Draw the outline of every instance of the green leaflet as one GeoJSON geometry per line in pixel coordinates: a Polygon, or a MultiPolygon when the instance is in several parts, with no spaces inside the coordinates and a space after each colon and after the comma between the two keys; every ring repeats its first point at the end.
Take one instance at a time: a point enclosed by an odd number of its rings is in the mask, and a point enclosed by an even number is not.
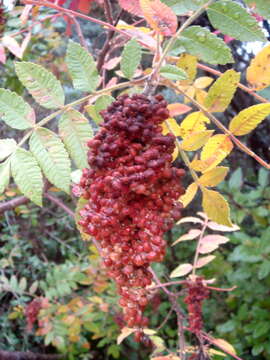
{"type": "Polygon", "coordinates": [[[168,79],[173,80],[184,80],[188,78],[188,77],[185,71],[178,67],[173,65],[172,65],[169,64],[162,67],[161,66],[160,72],[162,76],[168,79]]]}
{"type": "Polygon", "coordinates": [[[104,110],[105,109],[115,100],[112,96],[108,95],[101,95],[96,101],[95,105],[90,105],[86,106],[86,109],[90,117],[98,124],[102,122],[103,120],[102,116],[100,115],[100,111],[104,110]]]}
{"type": "Polygon", "coordinates": [[[225,64],[233,62],[232,54],[229,48],[225,43],[225,42],[209,31],[209,30],[199,26],[191,26],[184,30],[176,45],[176,47],[184,48],[187,52],[210,64],[225,64]]]}
{"type": "Polygon", "coordinates": [[[135,39],[131,39],[125,46],[122,55],[120,64],[121,70],[123,74],[126,78],[130,79],[134,76],[135,72],[139,65],[141,60],[142,54],[141,47],[135,39]]]}
{"type": "Polygon", "coordinates": [[[65,98],[63,90],[60,83],[53,74],[41,66],[34,63],[28,62],[15,62],[15,68],[18,78],[31,94],[38,103],[44,107],[50,109],[56,109],[63,106],[65,98]]]}
{"type": "Polygon", "coordinates": [[[176,15],[180,15],[185,13],[189,11],[194,11],[204,4],[207,3],[208,0],[160,0],[168,6],[172,8],[176,15]]]}
{"type": "Polygon", "coordinates": [[[12,175],[20,191],[27,197],[35,203],[40,206],[42,206],[42,197],[43,185],[41,169],[40,169],[36,160],[32,153],[21,148],[18,148],[16,152],[12,155],[11,160],[11,169],[12,175]]]}
{"type": "Polygon", "coordinates": [[[69,110],[63,114],[59,120],[59,133],[73,161],[74,161],[78,168],[82,169],[88,166],[87,159],[87,141],[93,137],[93,131],[87,119],[79,112],[75,110],[69,110]]]}
{"type": "Polygon", "coordinates": [[[242,6],[237,3],[231,1],[225,0],[220,0],[210,5],[207,11],[208,16],[210,21],[214,28],[219,29],[223,33],[228,35],[241,41],[266,41],[265,37],[255,18],[250,15],[242,6]]]}
{"type": "Polygon", "coordinates": [[[68,44],[66,57],[66,61],[68,68],[70,74],[73,82],[73,86],[77,89],[83,91],[89,92],[93,92],[97,88],[99,81],[99,76],[97,71],[95,62],[91,54],[84,49],[81,45],[70,40],[68,44]]]}
{"type": "Polygon", "coordinates": [[[270,0],[244,0],[244,1],[248,6],[252,6],[252,8],[255,4],[255,9],[256,10],[253,10],[262,16],[268,19],[270,18],[270,0]]]}
{"type": "Polygon", "coordinates": [[[7,159],[6,161],[0,164],[0,194],[2,194],[7,186],[8,186],[10,178],[10,159],[7,159]]]}
{"type": "Polygon", "coordinates": [[[17,146],[17,144],[15,140],[13,139],[0,139],[0,161],[2,161],[12,154],[15,150],[17,146]]]}
{"type": "Polygon", "coordinates": [[[37,160],[44,173],[51,183],[57,187],[68,193],[71,179],[71,166],[69,157],[64,145],[61,140],[56,134],[49,130],[45,128],[38,128],[33,133],[30,139],[29,143],[31,152],[33,153],[37,160]]]}
{"type": "Polygon", "coordinates": [[[0,116],[7,125],[15,129],[22,130],[33,127],[35,123],[35,114],[33,109],[24,101],[22,97],[11,91],[6,89],[0,89],[0,116]]]}

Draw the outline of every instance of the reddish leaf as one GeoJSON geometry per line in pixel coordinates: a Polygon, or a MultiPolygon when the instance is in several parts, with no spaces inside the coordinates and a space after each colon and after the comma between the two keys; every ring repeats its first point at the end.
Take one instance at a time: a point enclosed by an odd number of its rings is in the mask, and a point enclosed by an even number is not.
{"type": "Polygon", "coordinates": [[[135,15],[139,16],[143,16],[143,14],[140,5],[140,1],[138,0],[118,0],[120,6],[125,10],[135,15]]]}
{"type": "Polygon", "coordinates": [[[167,106],[170,113],[170,117],[173,117],[181,115],[186,113],[193,109],[192,108],[184,104],[178,103],[173,103],[175,104],[170,104],[167,106]]]}
{"type": "Polygon", "coordinates": [[[4,64],[5,64],[6,60],[6,57],[5,50],[4,46],[0,44],[0,62],[4,64]]]}
{"type": "Polygon", "coordinates": [[[141,9],[146,20],[152,28],[160,34],[166,36],[172,35],[176,32],[177,28],[177,18],[175,14],[172,9],[163,3],[159,0],[140,0],[141,9]]]}
{"type": "Polygon", "coordinates": [[[94,1],[92,0],[79,0],[78,9],[81,12],[85,14],[88,14],[90,11],[92,2],[94,1]]]}

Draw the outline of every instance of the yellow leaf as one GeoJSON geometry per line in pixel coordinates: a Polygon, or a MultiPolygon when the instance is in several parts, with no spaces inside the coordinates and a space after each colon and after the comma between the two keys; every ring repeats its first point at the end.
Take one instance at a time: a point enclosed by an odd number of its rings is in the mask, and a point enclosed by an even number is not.
{"type": "Polygon", "coordinates": [[[210,356],[213,355],[215,355],[224,357],[228,356],[226,354],[221,352],[214,349],[209,349],[208,352],[210,356]]]}
{"type": "Polygon", "coordinates": [[[187,263],[186,263],[178,266],[174,269],[170,275],[170,278],[179,277],[186,275],[192,270],[193,266],[191,264],[187,263]]]}
{"type": "Polygon", "coordinates": [[[240,74],[231,69],[232,70],[228,70],[217,79],[210,89],[204,103],[210,112],[223,112],[227,108],[231,101],[237,88],[240,78],[240,74]]]}
{"type": "Polygon", "coordinates": [[[234,135],[239,136],[247,134],[257,127],[259,123],[261,123],[270,113],[270,104],[259,104],[250,107],[243,110],[231,120],[229,127],[229,129],[234,135]]]}
{"type": "Polygon", "coordinates": [[[190,184],[186,190],[185,194],[181,196],[179,200],[183,205],[183,207],[186,207],[194,198],[196,194],[198,189],[198,185],[194,182],[191,184],[190,184]]]}
{"type": "Polygon", "coordinates": [[[232,225],[230,218],[230,210],[227,202],[221,194],[216,191],[210,190],[209,190],[205,188],[202,190],[203,194],[203,199],[202,203],[203,209],[207,216],[212,220],[218,223],[218,224],[225,225],[231,227],[232,225]]]}
{"type": "MultiPolygon", "coordinates": [[[[190,86],[184,90],[185,94],[186,94],[193,99],[195,96],[196,88],[195,90],[194,86],[190,86]]],[[[191,100],[189,98],[185,97],[184,99],[184,103],[189,103],[191,100]]]]}
{"type": "Polygon", "coordinates": [[[270,45],[268,45],[261,50],[251,62],[250,66],[247,69],[247,81],[249,82],[253,89],[258,90],[264,89],[270,85],[270,69],[269,65],[270,53],[270,45]]]}
{"type": "Polygon", "coordinates": [[[196,89],[195,95],[197,102],[199,102],[202,106],[204,103],[205,99],[207,96],[207,92],[204,90],[200,89],[196,89]]]}
{"type": "Polygon", "coordinates": [[[180,136],[180,127],[174,118],[170,118],[166,120],[167,121],[162,123],[162,127],[163,129],[162,134],[165,135],[171,132],[170,131],[171,130],[173,134],[177,137],[178,136],[180,136]],[[166,122],[168,123],[169,127],[169,128],[167,127],[166,122]],[[169,129],[170,127],[170,130],[169,129]]]}
{"type": "Polygon", "coordinates": [[[205,76],[201,77],[200,77],[196,79],[194,83],[194,87],[198,88],[199,89],[204,89],[210,85],[214,80],[215,79],[205,76]]]}
{"type": "Polygon", "coordinates": [[[179,151],[177,146],[176,145],[174,151],[172,155],[173,159],[173,161],[178,157],[179,151]]]}
{"type": "Polygon", "coordinates": [[[209,186],[209,187],[213,186],[217,186],[221,181],[223,181],[227,174],[229,169],[228,167],[217,167],[205,172],[199,179],[199,183],[204,186],[209,186]]]}
{"type": "Polygon", "coordinates": [[[186,151],[195,151],[202,147],[209,139],[212,135],[214,131],[215,130],[204,130],[206,131],[195,132],[185,138],[181,144],[181,148],[186,151]]]}
{"type": "Polygon", "coordinates": [[[204,161],[196,158],[190,163],[191,168],[196,171],[200,172],[204,172],[210,167],[212,160],[212,159],[204,161]]]}
{"type": "Polygon", "coordinates": [[[197,72],[197,58],[194,56],[186,53],[182,53],[184,54],[181,54],[176,64],[177,66],[185,71],[188,76],[188,79],[186,80],[179,81],[179,84],[184,85],[190,84],[196,76],[197,72]]]}
{"type": "Polygon", "coordinates": [[[206,129],[205,123],[210,123],[209,119],[202,113],[200,112],[194,112],[190,114],[182,121],[180,125],[180,129],[179,134],[182,138],[184,138],[194,132],[198,132],[206,130],[206,129]]]}
{"type": "Polygon", "coordinates": [[[226,341],[222,339],[213,339],[213,344],[219,347],[224,351],[228,351],[233,354],[236,355],[236,352],[234,348],[231,344],[226,341]]]}
{"type": "Polygon", "coordinates": [[[124,327],[121,330],[121,332],[117,339],[117,344],[120,345],[125,338],[132,334],[135,330],[136,329],[124,327]]]}
{"type": "Polygon", "coordinates": [[[229,155],[233,148],[233,144],[227,135],[219,134],[210,138],[203,148],[202,152],[201,153],[201,160],[205,161],[207,160],[210,166],[206,169],[209,170],[213,168],[217,165],[225,158],[229,155]]]}

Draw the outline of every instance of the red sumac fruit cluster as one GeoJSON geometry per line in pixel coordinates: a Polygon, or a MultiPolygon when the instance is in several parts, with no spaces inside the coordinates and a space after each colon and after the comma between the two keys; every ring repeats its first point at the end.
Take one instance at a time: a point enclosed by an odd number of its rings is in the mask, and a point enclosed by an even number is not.
{"type": "Polygon", "coordinates": [[[199,333],[202,329],[203,325],[202,314],[202,309],[203,301],[209,297],[209,291],[203,283],[203,277],[197,277],[195,281],[187,281],[186,286],[188,289],[188,293],[184,300],[188,307],[189,321],[189,330],[194,333],[199,333]]]}
{"type": "Polygon", "coordinates": [[[148,319],[142,315],[148,301],[148,293],[146,287],[152,283],[152,275],[149,269],[151,262],[160,262],[164,258],[166,243],[163,236],[181,216],[181,203],[177,201],[184,191],[180,181],[184,174],[184,170],[175,168],[171,165],[175,142],[175,138],[172,134],[162,135],[161,123],[169,117],[167,103],[160,94],[151,98],[138,94],[131,96],[122,95],[105,110],[100,113],[104,120],[97,135],[87,143],[90,149],[88,155],[89,169],[84,169],[80,184],[81,190],[84,198],[88,199],[88,203],[80,213],[81,217],[80,224],[85,232],[96,238],[100,245],[105,266],[108,270],[108,275],[116,281],[120,298],[119,303],[124,311],[124,319],[129,327],[142,328],[148,326],[148,319]]]}

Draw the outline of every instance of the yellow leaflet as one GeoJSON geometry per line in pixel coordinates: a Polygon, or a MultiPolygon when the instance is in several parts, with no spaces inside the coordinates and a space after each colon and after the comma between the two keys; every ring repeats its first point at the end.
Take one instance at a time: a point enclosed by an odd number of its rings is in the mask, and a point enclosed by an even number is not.
{"type": "Polygon", "coordinates": [[[203,196],[202,207],[203,205],[203,210],[209,218],[219,224],[224,225],[231,227],[232,227],[232,224],[230,218],[230,210],[227,202],[221,194],[216,191],[210,190],[203,188],[202,190],[203,196]]]}
{"type": "Polygon", "coordinates": [[[224,351],[228,351],[233,354],[236,355],[236,352],[233,346],[229,343],[223,339],[214,339],[213,344],[219,347],[224,351]]]}
{"type": "Polygon", "coordinates": [[[229,169],[228,167],[217,167],[205,172],[199,179],[199,183],[204,186],[210,186],[208,187],[216,186],[222,181],[223,181],[227,174],[229,169]]]}
{"type": "Polygon", "coordinates": [[[215,167],[217,165],[225,158],[229,155],[233,148],[233,144],[227,135],[219,134],[210,138],[203,148],[201,154],[201,160],[206,161],[208,161],[210,165],[209,164],[208,170],[215,167]]]}
{"type": "Polygon", "coordinates": [[[227,108],[231,101],[237,88],[238,83],[240,79],[240,73],[238,73],[233,70],[228,70],[219,77],[211,87],[206,98],[204,103],[208,110],[212,112],[223,112],[227,108]]]}
{"type": "MultiPolygon", "coordinates": [[[[180,136],[180,128],[178,124],[174,118],[169,118],[165,121],[169,124],[169,126],[172,132],[176,137],[179,136],[180,136]]],[[[169,133],[170,133],[170,131],[167,126],[165,122],[162,123],[162,127],[163,129],[162,134],[165,135],[169,133]]]]}
{"type": "Polygon", "coordinates": [[[229,129],[234,135],[239,136],[247,134],[250,132],[270,114],[270,104],[259,104],[250,107],[243,110],[231,120],[229,127],[229,129]]]}
{"type": "Polygon", "coordinates": [[[212,135],[214,131],[215,130],[204,130],[206,131],[196,132],[192,133],[191,135],[187,136],[181,144],[181,148],[186,151],[195,151],[202,147],[209,139],[212,135]]]}
{"type": "Polygon", "coordinates": [[[179,82],[180,85],[185,85],[189,84],[193,81],[196,76],[197,72],[197,59],[195,56],[185,53],[183,54],[181,54],[176,64],[179,68],[183,69],[187,74],[189,79],[180,81],[179,82]]]}
{"type": "MultiPolygon", "coordinates": [[[[192,85],[190,86],[189,86],[185,89],[183,89],[185,93],[186,94],[193,99],[195,96],[196,89],[195,89],[193,85],[192,85]]],[[[184,103],[189,103],[190,101],[190,99],[186,97],[184,99],[184,103]]]]}
{"type": "Polygon", "coordinates": [[[199,104],[203,105],[206,97],[207,97],[207,92],[204,90],[200,89],[196,89],[196,99],[199,104]]]}
{"type": "Polygon", "coordinates": [[[247,69],[247,81],[249,82],[253,89],[258,90],[264,89],[270,85],[270,68],[269,64],[270,58],[270,45],[268,45],[261,50],[251,62],[250,66],[247,69]]]}
{"type": "Polygon", "coordinates": [[[196,194],[198,189],[198,185],[194,182],[191,184],[190,184],[186,190],[185,194],[181,196],[179,200],[183,205],[183,207],[186,207],[194,198],[196,194]]]}
{"type": "Polygon", "coordinates": [[[193,112],[185,118],[182,122],[180,126],[180,131],[179,135],[183,138],[184,138],[194,132],[198,132],[206,130],[205,122],[206,123],[210,123],[209,119],[203,114],[200,112],[193,112]]]}
{"type": "Polygon", "coordinates": [[[177,146],[176,145],[174,151],[172,155],[173,158],[172,162],[173,161],[178,157],[179,151],[177,146]]]}
{"type": "Polygon", "coordinates": [[[196,87],[198,89],[203,89],[208,87],[214,80],[214,79],[209,77],[203,76],[204,77],[200,77],[196,79],[194,83],[194,87],[196,87]]]}
{"type": "Polygon", "coordinates": [[[207,161],[200,160],[196,158],[196,159],[193,160],[190,165],[193,170],[201,172],[205,172],[210,166],[212,161],[211,157],[210,160],[205,160],[207,161]]]}

